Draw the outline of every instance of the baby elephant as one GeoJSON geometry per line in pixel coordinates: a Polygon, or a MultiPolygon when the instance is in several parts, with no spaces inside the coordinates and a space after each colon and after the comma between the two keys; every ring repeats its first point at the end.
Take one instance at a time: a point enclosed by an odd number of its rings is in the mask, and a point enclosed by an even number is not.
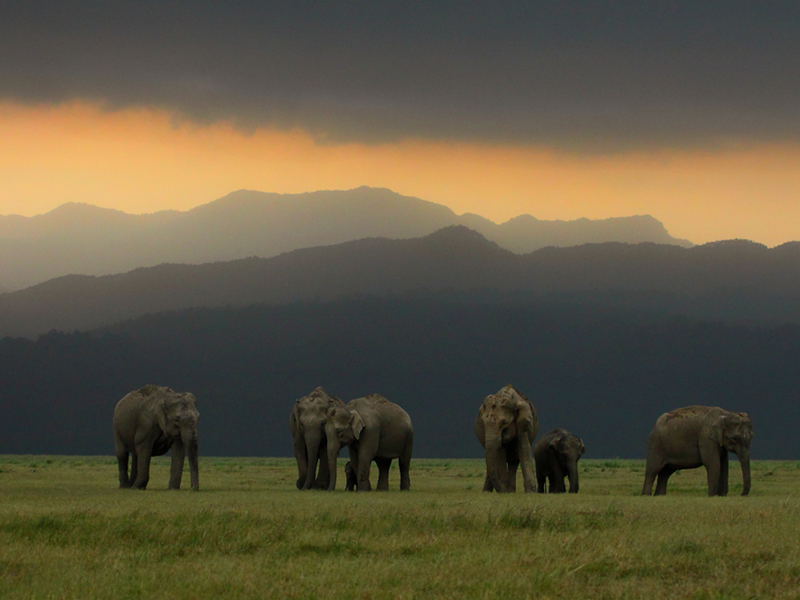
{"type": "Polygon", "coordinates": [[[357,491],[357,476],[354,468],[351,461],[347,461],[345,466],[346,486],[346,491],[357,491]]]}
{"type": "Polygon", "coordinates": [[[555,429],[544,435],[534,446],[534,459],[536,467],[537,488],[539,493],[544,493],[546,480],[550,480],[549,493],[566,493],[564,478],[568,477],[570,482],[569,493],[577,493],[579,489],[577,462],[585,451],[585,447],[582,440],[563,429],[555,429]]]}

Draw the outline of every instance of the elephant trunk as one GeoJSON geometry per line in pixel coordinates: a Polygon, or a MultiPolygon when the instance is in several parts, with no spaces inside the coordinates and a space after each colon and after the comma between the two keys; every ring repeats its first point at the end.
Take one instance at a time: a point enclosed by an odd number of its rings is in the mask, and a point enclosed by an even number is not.
{"type": "Polygon", "coordinates": [[[340,446],[337,438],[333,435],[327,434],[327,459],[329,467],[329,475],[328,490],[331,491],[335,490],[337,475],[337,463],[340,446]]]}
{"type": "Polygon", "coordinates": [[[577,464],[577,460],[568,459],[567,466],[566,464],[567,476],[570,484],[569,489],[569,493],[578,493],[579,489],[579,482],[577,464]]]}
{"type": "Polygon", "coordinates": [[[521,466],[525,493],[535,493],[537,490],[534,463],[531,448],[531,442],[527,432],[520,432],[517,437],[518,449],[518,454],[521,466]]]}
{"type": "Polygon", "coordinates": [[[501,436],[497,433],[486,432],[485,441],[485,455],[487,475],[495,491],[502,493],[508,491],[507,481],[508,477],[507,464],[500,458],[501,436]]]}
{"type": "Polygon", "coordinates": [[[172,490],[176,490],[180,489],[185,458],[185,452],[186,446],[183,440],[183,436],[179,439],[175,439],[172,443],[171,448],[171,468],[170,479],[168,489],[172,490]]]}
{"type": "Polygon", "coordinates": [[[748,495],[750,490],[751,482],[749,448],[743,446],[737,447],[736,453],[741,465],[743,482],[743,487],[742,496],[748,495]]]}
{"type": "Polygon", "coordinates": [[[195,431],[190,431],[188,435],[181,436],[184,438],[184,445],[187,450],[190,471],[191,489],[195,491],[199,490],[199,474],[198,451],[198,439],[195,431]]]}
{"type": "Polygon", "coordinates": [[[298,432],[294,434],[294,451],[298,468],[298,478],[296,482],[296,487],[301,490],[302,490],[306,480],[308,468],[308,462],[306,454],[306,446],[304,436],[298,432]]]}
{"type": "Polygon", "coordinates": [[[307,490],[312,489],[315,480],[319,449],[321,441],[321,435],[318,433],[311,433],[306,436],[307,466],[306,478],[302,488],[302,489],[307,490]]]}

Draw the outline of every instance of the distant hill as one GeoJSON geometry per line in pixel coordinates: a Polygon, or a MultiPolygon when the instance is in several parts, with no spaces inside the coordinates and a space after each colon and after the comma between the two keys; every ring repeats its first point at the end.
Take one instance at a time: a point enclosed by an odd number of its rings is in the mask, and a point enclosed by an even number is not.
{"type": "Polygon", "coordinates": [[[196,265],[167,264],[104,277],[69,275],[0,297],[0,336],[31,336],[54,329],[70,331],[94,328],[151,313],[195,307],[241,306],[260,303],[275,305],[298,301],[325,301],[360,295],[383,296],[414,293],[448,293],[494,302],[530,302],[532,298],[560,304],[599,303],[721,319],[753,319],[774,322],[800,322],[800,244],[789,244],[772,249],[747,241],[720,242],[689,248],[669,245],[608,243],[562,248],[547,247],[526,255],[513,254],[464,226],[451,226],[421,238],[398,240],[372,238],[330,246],[297,250],[268,259],[253,258],[196,265]]]}
{"type": "Polygon", "coordinates": [[[238,259],[253,256],[270,257],[293,250],[374,237],[403,239],[423,236],[450,225],[466,225],[508,250],[522,254],[547,246],[567,246],[614,241],[631,243],[648,242],[689,246],[689,242],[671,237],[661,223],[649,215],[598,220],[540,221],[527,214],[499,225],[475,214],[458,215],[444,206],[384,189],[363,187],[346,191],[324,191],[301,194],[278,194],[241,190],[186,212],[166,211],[145,215],[132,215],[86,204],[68,203],[48,213],[29,218],[16,215],[0,216],[0,285],[12,289],[20,289],[68,274],[107,275],[165,263],[197,264],[238,259]]]}
{"type": "Polygon", "coordinates": [[[412,417],[415,431],[414,450],[416,457],[479,457],[483,454],[473,429],[481,399],[511,382],[534,402],[543,432],[562,426],[584,438],[589,458],[644,458],[648,434],[658,416],[669,409],[694,404],[716,405],[751,414],[756,434],[752,446],[753,459],[799,459],[800,439],[796,434],[800,413],[800,325],[747,326],[593,305],[507,304],[434,296],[423,297],[359,298],[333,301],[174,311],[147,316],[88,333],[46,333],[35,340],[0,338],[0,453],[112,454],[110,423],[114,405],[126,393],[152,382],[195,393],[200,411],[200,447],[203,455],[293,456],[288,417],[295,400],[320,385],[345,400],[376,391],[403,406],[412,417]]]}

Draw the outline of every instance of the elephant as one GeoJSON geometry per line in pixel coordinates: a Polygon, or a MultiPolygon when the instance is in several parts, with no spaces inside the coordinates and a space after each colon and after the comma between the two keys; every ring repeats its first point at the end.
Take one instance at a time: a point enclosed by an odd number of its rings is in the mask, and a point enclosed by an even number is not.
{"type": "Polygon", "coordinates": [[[487,396],[481,405],[475,425],[476,434],[485,451],[486,466],[487,470],[483,491],[516,492],[516,475],[517,469],[521,463],[525,493],[537,492],[534,482],[534,469],[531,451],[531,446],[539,428],[538,416],[530,400],[510,385],[506,385],[495,394],[487,396]]]}
{"type": "Polygon", "coordinates": [[[546,434],[534,445],[533,452],[536,470],[537,486],[538,493],[544,493],[547,478],[550,482],[549,493],[563,493],[567,491],[564,482],[565,475],[570,481],[569,493],[579,493],[579,483],[577,462],[585,451],[585,446],[581,438],[573,435],[563,429],[554,429],[546,434]]]}
{"type": "MultiPolygon", "coordinates": [[[[339,398],[327,393],[322,387],[318,387],[309,394],[296,401],[290,416],[290,428],[294,443],[294,451],[298,467],[297,488],[301,490],[315,489],[329,489],[330,473],[327,450],[329,445],[325,429],[328,411],[332,408],[344,408],[345,404],[339,398]],[[319,460],[319,471],[317,474],[317,464],[319,460]]],[[[335,486],[335,461],[333,466],[335,486]]]]}
{"type": "Polygon", "coordinates": [[[651,495],[653,483],[657,475],[656,495],[666,495],[667,482],[670,476],[679,469],[690,469],[705,466],[707,472],[708,496],[726,496],[728,491],[728,452],[735,452],[741,464],[743,483],[742,497],[749,494],[751,484],[749,447],[754,434],[752,422],[746,413],[728,411],[718,407],[700,406],[690,406],[671,411],[660,416],[648,438],[648,445],[645,478],[642,494],[647,496],[651,495]]]}
{"type": "Polygon", "coordinates": [[[351,461],[347,461],[345,466],[346,486],[346,491],[357,491],[357,476],[354,468],[351,461]]]}
{"type": "Polygon", "coordinates": [[[329,408],[326,429],[330,478],[328,490],[336,489],[336,462],[340,448],[348,446],[352,471],[355,475],[355,481],[349,475],[348,490],[353,483],[358,491],[371,491],[369,477],[371,461],[375,461],[379,469],[379,476],[376,489],[380,491],[388,490],[388,480],[390,464],[393,459],[398,458],[401,479],[400,489],[405,491],[410,489],[409,471],[413,445],[413,427],[409,415],[401,407],[378,394],[371,394],[351,401],[344,407],[329,408]]]}
{"type": "Polygon", "coordinates": [[[178,393],[167,387],[148,385],[140,389],[130,392],[117,403],[113,415],[113,431],[116,457],[118,461],[120,488],[146,489],[149,479],[151,457],[163,455],[171,450],[171,470],[169,489],[180,489],[185,457],[188,451],[192,490],[199,490],[198,447],[198,414],[196,397],[188,392],[178,393]],[[129,452],[133,455],[129,477],[128,472],[129,452]]]}

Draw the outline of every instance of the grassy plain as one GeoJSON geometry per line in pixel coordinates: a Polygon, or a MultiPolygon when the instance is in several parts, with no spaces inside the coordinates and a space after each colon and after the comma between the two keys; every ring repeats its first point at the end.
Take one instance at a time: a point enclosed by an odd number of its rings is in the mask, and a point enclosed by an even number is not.
{"type": "Polygon", "coordinates": [[[201,492],[166,492],[169,457],[156,458],[148,491],[116,490],[116,464],[112,457],[0,456],[0,598],[149,598],[300,598],[391,599],[430,598],[684,598],[705,599],[800,598],[800,462],[755,462],[751,496],[742,499],[738,463],[731,463],[731,497],[706,498],[704,469],[674,474],[667,497],[639,497],[643,476],[643,461],[582,460],[580,493],[575,495],[482,494],[483,462],[479,460],[413,460],[411,493],[400,493],[397,468],[393,467],[390,493],[302,492],[295,489],[296,470],[292,459],[201,458],[201,492]]]}

